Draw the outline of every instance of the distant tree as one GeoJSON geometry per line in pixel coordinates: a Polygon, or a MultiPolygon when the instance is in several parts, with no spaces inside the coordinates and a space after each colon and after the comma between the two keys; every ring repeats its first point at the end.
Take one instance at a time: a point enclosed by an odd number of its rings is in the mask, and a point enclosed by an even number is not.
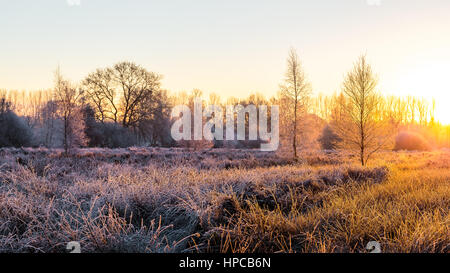
{"type": "Polygon", "coordinates": [[[171,105],[167,95],[167,91],[163,90],[155,90],[155,92],[150,96],[145,97],[138,105],[135,111],[140,118],[135,123],[132,128],[136,130],[136,132],[140,138],[152,146],[166,146],[173,142],[170,136],[171,118],[170,116],[171,112],[171,105]]]}
{"type": "Polygon", "coordinates": [[[56,122],[58,117],[57,114],[58,109],[58,105],[55,101],[51,100],[50,100],[42,107],[40,117],[41,117],[42,131],[42,141],[45,147],[52,147],[54,140],[54,134],[56,126],[55,125],[56,122]]]}
{"type": "Polygon", "coordinates": [[[205,109],[205,103],[202,98],[204,92],[199,89],[193,89],[188,96],[187,100],[187,104],[191,112],[191,132],[192,140],[182,140],[177,142],[178,146],[189,148],[196,150],[213,147],[214,144],[210,141],[204,139],[203,130],[204,124],[206,123],[206,119],[203,115],[203,113],[200,114],[201,126],[201,131],[200,133],[201,139],[196,139],[195,134],[195,124],[196,126],[195,117],[195,113],[194,109],[195,109],[196,100],[198,100],[197,102],[202,109],[205,109]]]}
{"type": "Polygon", "coordinates": [[[85,130],[85,122],[83,118],[82,106],[76,106],[73,110],[67,121],[67,127],[64,128],[67,130],[65,146],[66,151],[70,149],[87,146],[88,142],[88,138],[86,137],[85,130]]]}
{"type": "Polygon", "coordinates": [[[88,101],[95,109],[95,115],[98,120],[102,122],[111,121],[124,127],[133,129],[138,136],[149,140],[154,143],[156,138],[160,138],[161,136],[154,137],[159,133],[156,130],[160,129],[160,118],[168,118],[169,107],[167,95],[160,85],[161,76],[131,62],[121,62],[109,68],[103,69],[99,69],[93,73],[89,74],[83,82],[83,90],[85,90],[88,101]]]}
{"type": "Polygon", "coordinates": [[[288,127],[292,128],[287,131],[292,133],[292,146],[294,157],[297,158],[297,143],[299,134],[298,129],[300,128],[299,123],[301,115],[306,115],[307,104],[311,91],[311,85],[307,80],[301,63],[295,50],[296,49],[291,48],[287,60],[287,71],[286,71],[284,84],[280,85],[282,100],[286,105],[286,109],[284,109],[285,115],[290,121],[288,127]]]}
{"type": "Polygon", "coordinates": [[[11,111],[11,103],[6,100],[6,98],[2,97],[0,97],[0,114],[2,114],[2,115],[7,113],[11,111]]]}
{"type": "Polygon", "coordinates": [[[218,107],[221,103],[221,100],[220,95],[219,95],[215,93],[210,93],[209,95],[209,99],[208,104],[211,105],[218,105],[218,107]]]}
{"type": "Polygon", "coordinates": [[[343,95],[340,99],[340,110],[334,117],[334,128],[338,136],[342,139],[341,146],[346,149],[355,150],[359,151],[359,156],[362,166],[365,166],[370,157],[379,150],[392,144],[392,137],[393,129],[389,127],[390,120],[385,120],[377,119],[377,109],[380,102],[380,96],[376,93],[376,88],[378,80],[372,71],[371,67],[367,62],[365,56],[361,56],[355,64],[353,70],[348,73],[343,84],[343,95]]]}
{"type": "Polygon", "coordinates": [[[114,80],[119,86],[122,92],[120,100],[122,125],[125,127],[129,127],[134,125],[142,119],[142,112],[136,110],[140,107],[142,111],[142,102],[151,100],[151,98],[160,88],[160,84],[161,76],[155,73],[147,71],[147,70],[133,63],[127,62],[123,62],[115,65],[112,71],[114,80]]]}
{"type": "Polygon", "coordinates": [[[104,137],[103,134],[101,126],[104,123],[100,122],[97,122],[94,109],[88,104],[87,104],[83,106],[82,110],[83,118],[85,125],[85,134],[87,138],[88,146],[91,147],[98,147],[102,146],[104,137]]]}
{"type": "Polygon", "coordinates": [[[83,146],[87,144],[87,139],[85,135],[85,125],[82,112],[79,103],[82,96],[81,92],[71,85],[69,81],[65,80],[62,76],[59,67],[55,73],[55,81],[54,94],[55,100],[58,106],[58,111],[59,115],[63,121],[63,144],[66,155],[73,148],[83,146]]]}
{"type": "Polygon", "coordinates": [[[147,71],[146,69],[131,62],[121,62],[110,68],[100,69],[93,73],[89,74],[83,82],[83,88],[86,92],[89,102],[95,107],[97,118],[101,121],[111,120],[116,123],[120,123],[125,127],[131,127],[135,125],[143,119],[142,112],[142,105],[144,101],[148,102],[152,96],[160,91],[160,84],[161,76],[155,73],[147,71]]]}
{"type": "Polygon", "coordinates": [[[99,121],[104,122],[110,120],[114,121],[116,124],[119,120],[119,108],[118,101],[119,91],[116,87],[113,76],[113,72],[111,68],[107,69],[98,69],[94,72],[88,75],[86,79],[83,82],[83,89],[87,98],[89,103],[95,107],[95,111],[96,117],[99,121]]]}

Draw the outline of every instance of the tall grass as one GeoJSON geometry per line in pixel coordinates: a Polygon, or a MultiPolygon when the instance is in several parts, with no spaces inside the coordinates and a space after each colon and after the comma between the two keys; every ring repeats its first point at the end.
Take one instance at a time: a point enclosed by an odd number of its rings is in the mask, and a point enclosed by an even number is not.
{"type": "Polygon", "coordinates": [[[382,153],[366,168],[358,167],[349,154],[309,152],[304,153],[300,161],[293,161],[283,155],[255,151],[225,150],[191,151],[176,149],[153,149],[133,148],[117,150],[87,149],[66,158],[60,151],[41,149],[0,149],[0,252],[64,252],[66,244],[71,241],[80,241],[83,252],[226,252],[230,253],[269,252],[364,252],[367,242],[375,240],[380,242],[384,252],[448,252],[450,244],[449,227],[450,187],[450,154],[446,152],[422,153],[382,153]]]}

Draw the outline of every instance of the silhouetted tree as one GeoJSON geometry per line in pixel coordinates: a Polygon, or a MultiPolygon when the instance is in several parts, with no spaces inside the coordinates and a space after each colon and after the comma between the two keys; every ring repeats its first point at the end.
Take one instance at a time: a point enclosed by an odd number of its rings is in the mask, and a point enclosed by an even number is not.
{"type": "Polygon", "coordinates": [[[95,109],[95,115],[98,120],[102,122],[111,121],[124,127],[133,129],[139,137],[150,140],[153,145],[156,142],[162,143],[160,132],[165,135],[166,131],[161,131],[161,122],[164,123],[159,119],[168,119],[169,113],[168,99],[165,91],[161,89],[160,84],[161,76],[131,62],[121,62],[109,68],[103,69],[99,69],[93,73],[89,74],[83,82],[83,89],[85,90],[88,101],[95,109]]]}
{"type": "Polygon", "coordinates": [[[370,157],[376,152],[390,144],[391,139],[390,135],[394,132],[389,126],[389,121],[376,118],[377,114],[377,108],[380,102],[380,96],[376,93],[377,79],[373,73],[371,67],[367,62],[365,56],[361,56],[355,64],[353,70],[348,73],[343,84],[343,96],[340,100],[340,110],[334,118],[334,128],[339,137],[342,139],[341,146],[347,149],[359,151],[359,156],[361,164],[365,166],[370,157]]]}
{"type": "Polygon", "coordinates": [[[116,123],[120,123],[125,127],[131,127],[137,124],[142,118],[142,111],[137,110],[142,107],[144,101],[148,102],[152,97],[156,93],[160,91],[160,84],[161,76],[155,73],[147,71],[146,69],[131,62],[121,62],[110,68],[100,69],[93,73],[89,74],[83,82],[83,88],[86,92],[89,102],[95,107],[97,119],[101,121],[111,120],[116,123]]]}

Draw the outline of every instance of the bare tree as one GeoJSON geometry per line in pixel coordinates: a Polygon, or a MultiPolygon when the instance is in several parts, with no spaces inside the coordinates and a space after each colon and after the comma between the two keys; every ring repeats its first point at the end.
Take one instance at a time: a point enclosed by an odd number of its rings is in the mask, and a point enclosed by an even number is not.
{"type": "Polygon", "coordinates": [[[113,79],[112,74],[110,69],[97,69],[96,71],[88,75],[88,77],[84,80],[83,84],[83,88],[89,101],[96,110],[96,118],[103,123],[104,122],[109,119],[117,123],[118,121],[119,110],[117,104],[117,93],[114,87],[113,79]]]}
{"type": "Polygon", "coordinates": [[[384,147],[391,144],[391,139],[390,135],[393,131],[389,126],[391,120],[383,120],[377,119],[377,108],[380,101],[380,96],[376,93],[376,88],[378,81],[372,70],[371,66],[367,62],[365,56],[361,56],[355,64],[353,70],[348,73],[343,84],[343,97],[341,97],[339,111],[335,111],[334,122],[336,132],[342,140],[342,146],[347,149],[359,151],[359,156],[361,164],[365,166],[372,155],[384,147]]]}
{"type": "Polygon", "coordinates": [[[147,71],[147,70],[131,62],[123,62],[115,65],[112,71],[114,80],[122,94],[120,100],[122,125],[125,127],[129,127],[135,125],[141,118],[137,110],[141,102],[150,98],[154,93],[160,89],[160,84],[161,76],[155,73],[147,71]]]}
{"type": "Polygon", "coordinates": [[[88,102],[96,109],[96,118],[102,122],[111,121],[124,127],[133,129],[139,132],[139,135],[150,135],[154,133],[148,131],[151,126],[147,126],[154,117],[163,114],[154,112],[160,110],[164,111],[166,102],[160,102],[159,100],[166,98],[163,91],[160,86],[161,75],[148,71],[144,68],[131,62],[121,62],[109,68],[103,69],[99,69],[93,73],[89,74],[83,82],[83,88],[86,92],[88,102]]]}
{"type": "Polygon", "coordinates": [[[75,87],[71,86],[70,82],[64,79],[61,74],[59,67],[55,73],[55,81],[54,96],[58,106],[58,112],[63,121],[63,144],[66,155],[68,154],[70,149],[85,145],[87,141],[84,131],[84,123],[80,109],[82,108],[78,104],[82,94],[75,87]]]}
{"type": "Polygon", "coordinates": [[[291,130],[289,130],[292,134],[292,145],[294,156],[297,159],[297,146],[299,123],[299,118],[302,114],[306,116],[307,102],[311,92],[311,85],[307,80],[301,63],[295,49],[291,48],[287,60],[287,71],[286,71],[284,84],[280,86],[282,99],[287,105],[287,109],[284,109],[287,117],[291,122],[291,130]]]}

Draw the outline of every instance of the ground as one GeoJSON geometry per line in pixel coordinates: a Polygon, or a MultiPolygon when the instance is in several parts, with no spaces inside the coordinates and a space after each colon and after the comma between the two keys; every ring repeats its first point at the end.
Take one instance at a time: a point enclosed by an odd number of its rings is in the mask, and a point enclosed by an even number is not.
{"type": "Polygon", "coordinates": [[[0,149],[0,252],[64,252],[69,241],[79,241],[83,252],[255,252],[260,253],[289,252],[365,252],[368,241],[379,241],[384,252],[450,252],[450,151],[420,152],[381,152],[364,168],[358,166],[357,159],[348,153],[310,151],[302,153],[299,160],[292,160],[288,155],[246,150],[220,150],[189,151],[181,149],[131,148],[114,150],[102,149],[83,149],[66,156],[59,150],[35,149],[0,149]]]}

